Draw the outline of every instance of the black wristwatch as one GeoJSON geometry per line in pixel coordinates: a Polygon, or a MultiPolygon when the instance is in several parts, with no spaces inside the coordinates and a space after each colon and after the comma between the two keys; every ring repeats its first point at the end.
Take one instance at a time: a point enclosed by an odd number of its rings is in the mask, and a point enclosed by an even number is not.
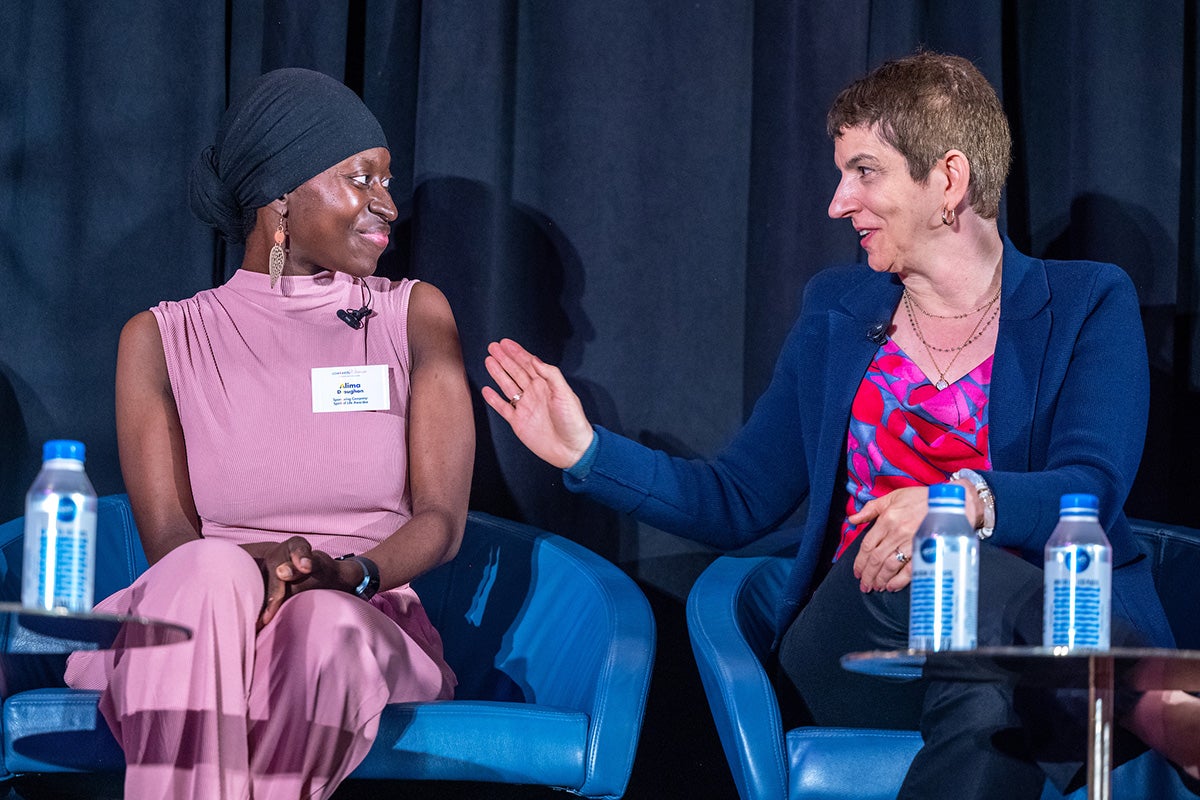
{"type": "Polygon", "coordinates": [[[378,592],[380,585],[380,575],[378,567],[372,560],[363,556],[351,554],[347,554],[335,559],[340,561],[345,560],[355,561],[362,567],[364,574],[363,578],[354,591],[355,595],[364,600],[369,600],[378,592]]]}

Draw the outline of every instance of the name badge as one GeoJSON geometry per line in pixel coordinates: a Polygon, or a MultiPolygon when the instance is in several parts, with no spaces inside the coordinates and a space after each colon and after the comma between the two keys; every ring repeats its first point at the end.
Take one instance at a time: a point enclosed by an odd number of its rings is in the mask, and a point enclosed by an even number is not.
{"type": "Polygon", "coordinates": [[[331,412],[389,410],[390,405],[389,365],[356,366],[312,368],[312,409],[314,413],[331,412]]]}

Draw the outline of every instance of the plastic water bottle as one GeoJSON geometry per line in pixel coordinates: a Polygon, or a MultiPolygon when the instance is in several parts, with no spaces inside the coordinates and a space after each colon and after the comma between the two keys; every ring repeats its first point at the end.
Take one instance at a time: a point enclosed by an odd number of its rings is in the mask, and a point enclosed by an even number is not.
{"type": "Polygon", "coordinates": [[[979,569],[979,540],[965,513],[965,492],[961,485],[948,483],[929,486],[928,512],[913,538],[912,577],[910,596],[909,649],[931,651],[974,649],[977,644],[977,624],[979,569]]]}
{"type": "Polygon", "coordinates": [[[84,470],[85,447],[81,442],[70,440],[52,440],[45,443],[43,449],[43,465],[26,497],[22,591],[22,601],[25,606],[47,609],[61,608],[73,611],[89,611],[93,604],[97,511],[97,496],[84,470]]]}
{"type": "Polygon", "coordinates": [[[1097,497],[1089,494],[1067,494],[1061,498],[1060,519],[1044,550],[1044,621],[1043,644],[1047,647],[1065,647],[1069,649],[1108,649],[1110,645],[1112,553],[1110,544],[1099,522],[1097,497]]]}

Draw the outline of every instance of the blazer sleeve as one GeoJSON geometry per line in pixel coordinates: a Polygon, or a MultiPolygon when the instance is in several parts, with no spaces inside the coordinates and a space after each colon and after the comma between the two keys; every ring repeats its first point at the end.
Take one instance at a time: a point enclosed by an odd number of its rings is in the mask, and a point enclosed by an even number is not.
{"type": "MultiPolygon", "coordinates": [[[[1059,271],[1052,283],[1050,335],[1034,402],[1028,466],[1022,469],[1009,464],[985,474],[996,498],[996,524],[992,543],[1017,548],[1034,557],[1040,553],[1057,521],[1060,497],[1067,493],[1091,493],[1099,496],[1102,525],[1112,534],[1115,525],[1124,524],[1123,507],[1140,463],[1148,415],[1148,362],[1136,291],[1127,275],[1116,266],[1086,262],[1060,262],[1047,264],[1047,274],[1059,271]]],[[[1132,538],[1113,541],[1117,563],[1136,555],[1132,538]]]]}
{"type": "Polygon", "coordinates": [[[750,418],[728,446],[712,461],[681,459],[656,450],[597,426],[598,449],[589,473],[581,480],[564,473],[565,486],[662,530],[723,549],[742,547],[772,530],[793,511],[808,493],[809,483],[801,426],[798,391],[798,365],[804,345],[800,324],[796,325],[784,346],[768,389],[756,404],[750,418]]]}

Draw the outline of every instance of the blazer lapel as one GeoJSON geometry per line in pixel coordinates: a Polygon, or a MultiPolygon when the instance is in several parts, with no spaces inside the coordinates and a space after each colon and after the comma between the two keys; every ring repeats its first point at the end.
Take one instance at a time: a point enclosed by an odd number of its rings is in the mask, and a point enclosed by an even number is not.
{"type": "Polygon", "coordinates": [[[879,324],[890,325],[890,319],[900,298],[902,286],[895,276],[872,274],[863,279],[848,280],[848,289],[840,299],[840,306],[833,303],[827,313],[829,350],[824,379],[824,407],[813,475],[812,497],[836,497],[835,484],[845,476],[838,474],[838,466],[842,458],[852,401],[867,369],[880,344],[869,337],[872,327],[879,324]],[[834,483],[823,485],[827,480],[834,483]]]}
{"type": "MultiPolygon", "coordinates": [[[[869,275],[868,279],[855,282],[840,298],[840,307],[832,306],[828,314],[830,343],[830,357],[827,365],[826,408],[849,408],[849,398],[853,397],[880,343],[870,337],[873,327],[881,324],[887,327],[899,301],[903,287],[898,279],[890,275],[869,275]]],[[[846,431],[843,424],[839,440],[846,431]]]]}
{"type": "Polygon", "coordinates": [[[1004,237],[1002,304],[989,398],[989,454],[993,469],[1024,470],[1029,468],[1029,449],[1041,373],[1052,320],[1049,304],[1049,289],[1043,261],[1025,256],[1017,251],[1009,239],[1004,237]]]}

